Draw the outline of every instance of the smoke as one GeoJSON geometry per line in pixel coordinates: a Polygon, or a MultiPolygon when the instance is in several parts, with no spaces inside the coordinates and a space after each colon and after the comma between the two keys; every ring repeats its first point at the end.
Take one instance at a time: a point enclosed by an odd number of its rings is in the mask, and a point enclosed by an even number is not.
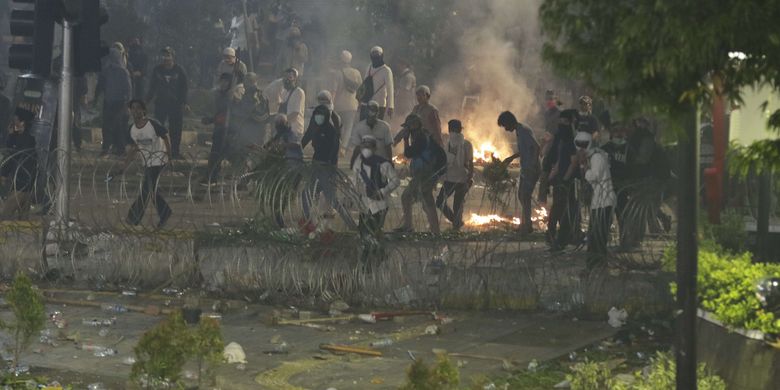
{"type": "Polygon", "coordinates": [[[500,112],[508,110],[514,113],[521,123],[535,125],[539,104],[537,99],[545,77],[540,56],[542,42],[538,21],[538,8],[541,0],[488,0],[484,1],[458,0],[452,16],[455,21],[449,34],[455,34],[458,53],[454,53],[450,65],[441,70],[432,87],[433,92],[432,101],[440,109],[442,121],[458,118],[464,121],[466,139],[470,139],[477,150],[484,143],[490,143],[497,149],[501,158],[510,155],[514,148],[514,137],[497,127],[497,118],[500,112]]]}

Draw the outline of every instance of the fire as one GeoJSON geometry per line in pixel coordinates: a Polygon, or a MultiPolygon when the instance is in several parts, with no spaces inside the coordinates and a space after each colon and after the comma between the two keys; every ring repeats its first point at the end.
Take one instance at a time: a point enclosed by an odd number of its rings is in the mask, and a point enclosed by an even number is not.
{"type": "Polygon", "coordinates": [[[473,153],[474,155],[474,161],[477,163],[486,163],[490,161],[494,156],[497,160],[502,158],[501,154],[498,150],[491,142],[483,142],[479,148],[475,148],[473,153]]]}
{"type": "Polygon", "coordinates": [[[393,164],[398,165],[404,164],[406,162],[406,158],[402,155],[396,155],[398,156],[394,156],[392,159],[393,164]]]}
{"type": "MultiPolygon", "coordinates": [[[[503,217],[497,214],[481,215],[474,213],[472,213],[469,219],[464,223],[468,226],[477,227],[482,227],[494,225],[503,225],[520,226],[522,223],[521,219],[517,217],[503,217]]],[[[539,231],[543,231],[547,229],[548,210],[544,207],[540,206],[532,210],[531,220],[535,230],[539,231]]]]}

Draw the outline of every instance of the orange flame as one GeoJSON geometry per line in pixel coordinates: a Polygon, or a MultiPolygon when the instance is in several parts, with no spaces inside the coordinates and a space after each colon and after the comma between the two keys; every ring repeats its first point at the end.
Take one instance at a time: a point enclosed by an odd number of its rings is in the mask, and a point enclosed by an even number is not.
{"type": "MultiPolygon", "coordinates": [[[[464,223],[468,226],[477,227],[481,227],[506,224],[514,226],[520,226],[522,223],[521,219],[517,217],[503,217],[497,214],[481,215],[474,213],[472,213],[469,219],[464,223]]],[[[534,228],[542,231],[547,229],[547,224],[548,210],[544,207],[540,206],[540,207],[533,209],[531,219],[534,228]]]]}

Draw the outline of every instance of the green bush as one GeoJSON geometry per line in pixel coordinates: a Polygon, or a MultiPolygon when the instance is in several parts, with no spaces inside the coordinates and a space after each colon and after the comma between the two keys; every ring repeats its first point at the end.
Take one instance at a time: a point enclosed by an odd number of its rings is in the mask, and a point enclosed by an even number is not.
{"type": "Polygon", "coordinates": [[[206,317],[201,319],[193,334],[193,345],[191,353],[197,359],[199,375],[198,374],[199,386],[205,378],[213,382],[213,370],[215,366],[224,361],[223,355],[224,343],[219,322],[218,320],[206,317]]]}
{"type": "Polygon", "coordinates": [[[45,308],[42,295],[33,285],[29,277],[19,272],[15,278],[13,283],[5,298],[14,314],[15,319],[15,323],[10,324],[0,321],[0,328],[12,331],[14,342],[14,348],[13,352],[14,356],[13,367],[17,367],[19,363],[19,355],[28,347],[33,336],[37,335],[44,327],[46,319],[45,312],[45,308]]]}
{"type": "MultiPolygon", "coordinates": [[[[613,374],[604,362],[590,362],[580,363],[572,367],[572,374],[566,376],[570,382],[572,390],[673,390],[677,387],[675,383],[676,375],[676,366],[671,354],[659,352],[651,361],[650,370],[646,376],[639,372],[634,373],[636,381],[630,384],[619,381],[613,378],[613,374]]],[[[698,390],[726,390],[725,383],[718,377],[709,373],[703,363],[698,366],[697,385],[698,390]]]]}
{"type": "Polygon", "coordinates": [[[134,349],[136,360],[132,367],[131,380],[142,386],[149,388],[156,388],[165,383],[178,383],[182,368],[187,361],[191,353],[193,345],[193,339],[180,312],[176,312],[143,335],[134,349]]]}
{"type": "Polygon", "coordinates": [[[701,234],[704,240],[711,240],[727,251],[734,253],[740,253],[745,251],[745,244],[748,238],[743,215],[733,209],[727,209],[721,216],[721,222],[718,224],[711,224],[704,218],[701,219],[701,234]]]}
{"type": "Polygon", "coordinates": [[[460,378],[458,369],[449,360],[444,354],[437,357],[437,363],[433,366],[429,367],[424,363],[423,359],[418,359],[411,365],[407,371],[407,383],[400,390],[446,390],[457,389],[460,383],[460,378]]]}
{"type": "Polygon", "coordinates": [[[764,311],[755,293],[756,282],[767,276],[780,276],[780,264],[753,263],[750,254],[734,255],[720,254],[707,251],[699,251],[699,271],[698,276],[699,304],[701,308],[710,312],[720,321],[731,327],[759,330],[766,333],[780,334],[780,319],[772,313],[764,311]]]}

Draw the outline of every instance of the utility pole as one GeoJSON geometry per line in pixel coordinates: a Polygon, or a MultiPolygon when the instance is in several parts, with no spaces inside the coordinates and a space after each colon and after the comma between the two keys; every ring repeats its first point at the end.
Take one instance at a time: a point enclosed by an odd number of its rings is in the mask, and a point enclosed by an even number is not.
{"type": "Polygon", "coordinates": [[[67,229],[69,220],[69,191],[70,157],[71,131],[73,110],[72,74],[74,41],[73,25],[67,19],[63,19],[62,25],[63,29],[62,64],[60,83],[60,91],[58,123],[58,142],[57,155],[59,168],[57,178],[57,199],[55,205],[55,218],[57,226],[61,229],[67,229]]]}
{"type": "Polygon", "coordinates": [[[677,257],[676,261],[677,281],[677,295],[675,351],[676,357],[676,390],[696,390],[697,382],[696,332],[697,314],[697,272],[698,254],[697,231],[698,195],[698,121],[694,114],[698,111],[692,106],[683,121],[684,131],[678,143],[678,196],[677,257]]]}

